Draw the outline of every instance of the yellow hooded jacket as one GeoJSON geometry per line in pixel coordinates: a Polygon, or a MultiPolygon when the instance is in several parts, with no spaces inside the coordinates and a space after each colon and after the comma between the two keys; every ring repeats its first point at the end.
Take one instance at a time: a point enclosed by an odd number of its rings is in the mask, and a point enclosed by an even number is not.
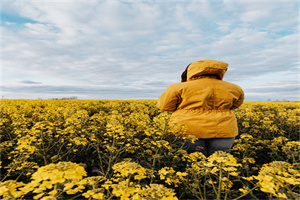
{"type": "Polygon", "coordinates": [[[240,87],[232,83],[222,81],[224,75],[227,70],[228,64],[224,62],[212,60],[201,60],[192,63],[188,68],[187,75],[187,82],[177,83],[170,85],[161,95],[158,100],[157,106],[162,110],[172,112],[171,121],[173,123],[183,124],[187,126],[187,134],[194,135],[198,138],[230,138],[238,135],[237,119],[231,110],[239,107],[244,102],[244,92],[240,87]],[[217,75],[220,79],[215,77],[217,75]]]}

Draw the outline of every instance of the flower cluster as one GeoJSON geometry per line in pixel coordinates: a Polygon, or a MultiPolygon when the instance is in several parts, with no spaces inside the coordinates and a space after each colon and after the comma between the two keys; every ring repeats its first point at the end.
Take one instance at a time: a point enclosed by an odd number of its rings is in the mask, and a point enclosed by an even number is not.
{"type": "Polygon", "coordinates": [[[292,164],[282,161],[273,161],[273,162],[263,165],[257,176],[253,176],[248,178],[248,180],[252,180],[254,179],[258,180],[257,184],[261,189],[261,191],[268,193],[276,197],[287,199],[290,198],[299,199],[300,195],[295,192],[294,193],[292,188],[293,188],[298,185],[300,185],[300,171],[295,169],[294,168],[292,164]]]}
{"type": "Polygon", "coordinates": [[[76,199],[80,198],[93,199],[201,199],[253,199],[280,198],[293,199],[298,198],[300,184],[298,180],[299,174],[300,144],[299,140],[300,115],[299,102],[246,102],[238,109],[233,111],[238,121],[240,135],[236,138],[230,155],[219,151],[207,158],[200,152],[189,154],[182,148],[186,140],[193,141],[197,138],[187,135],[185,125],[169,123],[171,113],[163,112],[156,107],[157,100],[16,100],[2,99],[0,106],[1,171],[0,190],[0,196],[4,199],[76,199]]]}

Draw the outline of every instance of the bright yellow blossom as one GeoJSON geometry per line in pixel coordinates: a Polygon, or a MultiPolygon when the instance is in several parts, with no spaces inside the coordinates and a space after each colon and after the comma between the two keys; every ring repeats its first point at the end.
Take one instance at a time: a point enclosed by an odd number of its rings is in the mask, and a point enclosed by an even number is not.
{"type": "Polygon", "coordinates": [[[274,162],[267,164],[263,165],[258,175],[259,176],[252,176],[259,181],[258,184],[263,192],[269,193],[277,197],[283,198],[287,198],[286,194],[291,194],[293,197],[293,193],[291,193],[291,189],[287,191],[284,189],[289,188],[290,188],[291,185],[300,185],[300,172],[297,170],[293,169],[293,166],[289,163],[281,161],[274,161],[274,162]],[[284,191],[286,191],[285,195],[284,191]]]}
{"type": "Polygon", "coordinates": [[[25,185],[23,182],[18,182],[14,180],[7,180],[9,181],[1,182],[0,183],[0,196],[4,197],[6,199],[14,199],[19,198],[25,194],[27,194],[20,190],[20,186],[21,187],[25,185]]]}

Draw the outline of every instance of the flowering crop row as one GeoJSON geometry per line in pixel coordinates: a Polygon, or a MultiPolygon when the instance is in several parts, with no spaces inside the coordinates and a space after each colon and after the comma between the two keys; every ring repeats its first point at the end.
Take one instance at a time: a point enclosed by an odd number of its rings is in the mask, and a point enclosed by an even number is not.
{"type": "MultiPolygon", "coordinates": [[[[299,159],[300,144],[299,139],[299,132],[300,112],[299,103],[291,102],[245,102],[242,107],[234,111],[237,117],[240,134],[235,141],[231,154],[217,152],[207,158],[200,153],[187,154],[182,148],[182,135],[186,135],[184,126],[169,123],[170,113],[163,112],[156,108],[156,100],[16,100],[2,99],[0,108],[1,114],[1,169],[0,196],[4,199],[146,199],[257,199],[275,198],[294,199],[300,198],[299,189],[300,184],[299,159]]],[[[189,137],[185,140],[194,140],[195,138],[189,137]]]]}

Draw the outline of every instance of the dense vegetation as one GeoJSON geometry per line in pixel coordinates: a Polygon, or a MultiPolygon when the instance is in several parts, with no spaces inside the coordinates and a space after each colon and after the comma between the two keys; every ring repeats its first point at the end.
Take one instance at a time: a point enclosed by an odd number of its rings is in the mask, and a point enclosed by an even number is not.
{"type": "MultiPolygon", "coordinates": [[[[179,139],[185,134],[183,125],[169,124],[170,114],[156,109],[156,100],[16,100],[2,99],[1,104],[1,172],[0,195],[4,199],[136,199],[263,199],[273,198],[294,199],[299,198],[299,153],[300,145],[299,138],[300,104],[293,102],[245,102],[242,107],[234,111],[238,121],[240,135],[236,139],[231,154],[218,152],[207,158],[200,153],[186,154],[179,139]]],[[[189,136],[188,140],[196,139],[189,136]]]]}

